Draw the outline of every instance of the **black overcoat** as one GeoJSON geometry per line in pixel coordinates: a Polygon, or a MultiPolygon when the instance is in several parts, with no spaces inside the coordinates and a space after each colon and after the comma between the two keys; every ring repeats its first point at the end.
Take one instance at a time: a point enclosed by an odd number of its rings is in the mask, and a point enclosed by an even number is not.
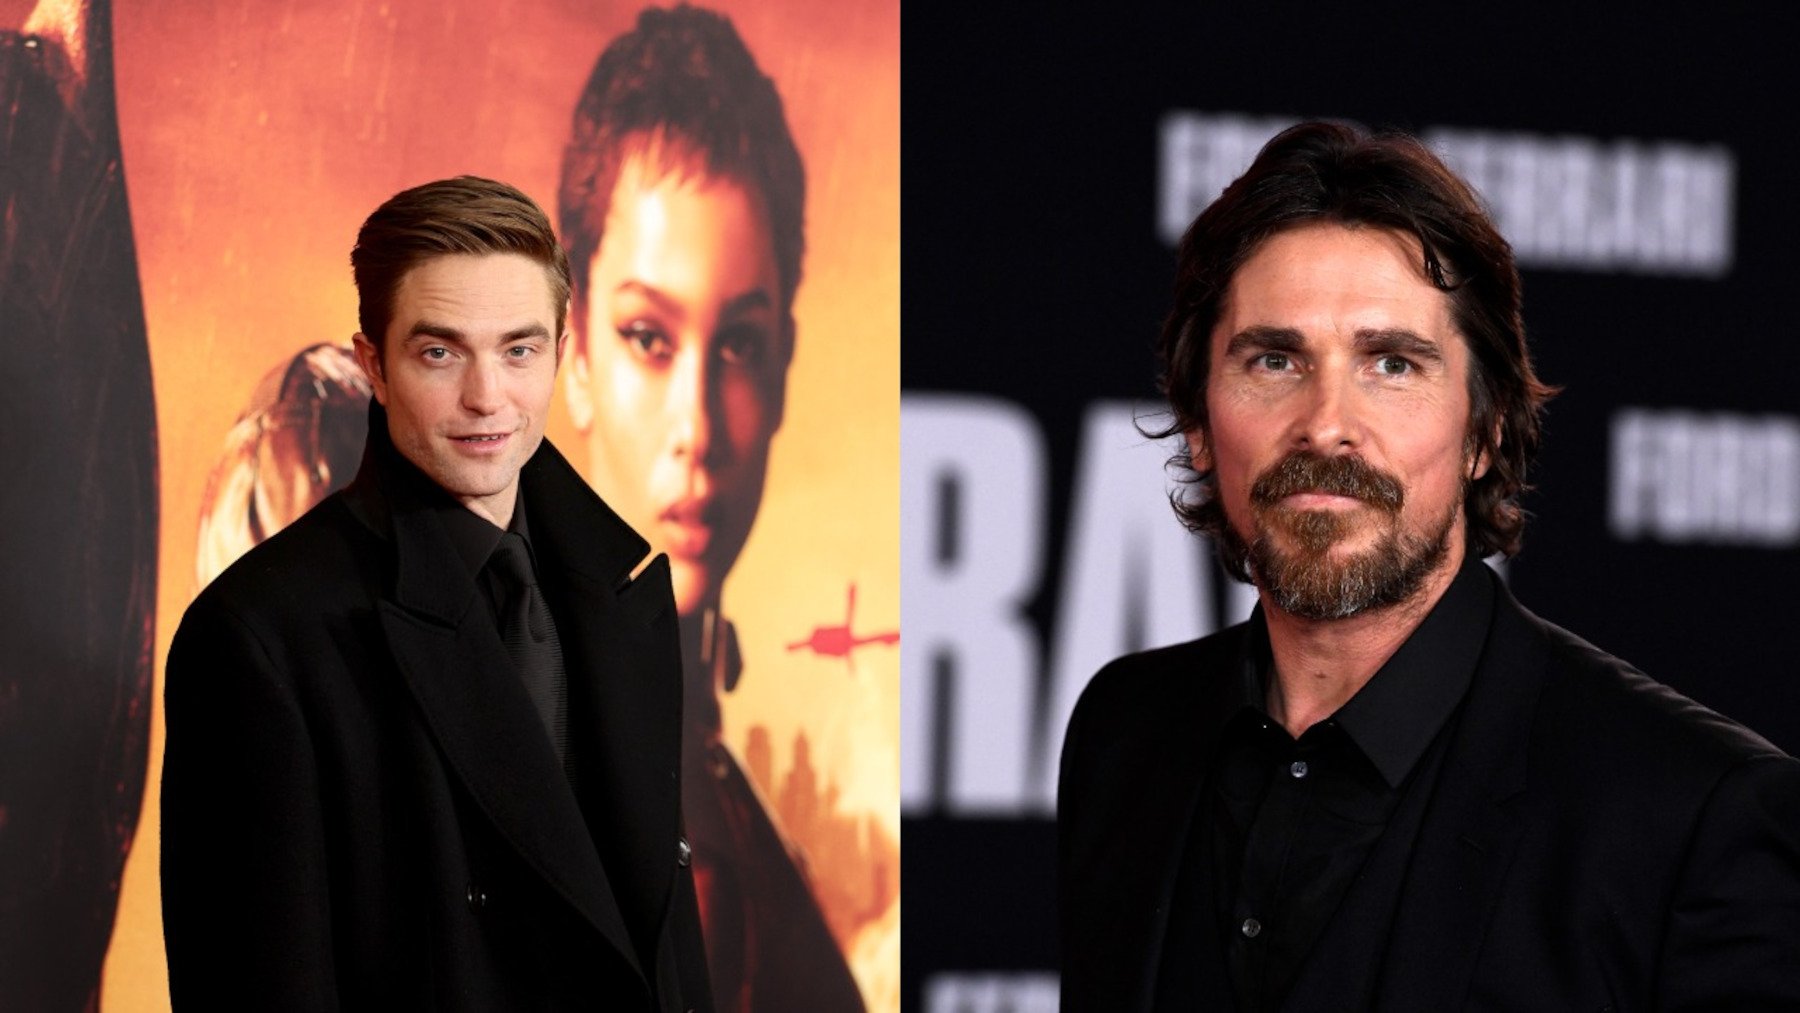
{"type": "Polygon", "coordinates": [[[198,595],[177,632],[167,666],[167,732],[162,801],[162,887],[171,990],[176,1009],[707,1010],[711,1005],[680,809],[681,674],[675,612],[665,557],[630,577],[649,547],[601,502],[547,441],[520,473],[534,552],[565,652],[575,785],[561,770],[537,712],[511,666],[485,599],[435,514],[444,494],[393,450],[379,409],[357,480],[245,556],[198,595]]]}
{"type": "MultiPolygon", "coordinates": [[[[1753,734],[1521,608],[1498,582],[1488,637],[1410,851],[1391,835],[1380,840],[1292,985],[1286,1010],[1751,1010],[1800,1009],[1800,764],[1753,734]],[[1377,895],[1376,883],[1397,884],[1397,901],[1377,895]]],[[[1224,952],[1165,955],[1163,939],[1183,845],[1218,732],[1236,705],[1235,670],[1245,629],[1242,624],[1202,640],[1118,659],[1095,677],[1076,708],[1065,743],[1059,792],[1059,871],[1064,1011],[1147,1011],[1163,959],[1219,960],[1213,980],[1224,980],[1224,952]]]]}

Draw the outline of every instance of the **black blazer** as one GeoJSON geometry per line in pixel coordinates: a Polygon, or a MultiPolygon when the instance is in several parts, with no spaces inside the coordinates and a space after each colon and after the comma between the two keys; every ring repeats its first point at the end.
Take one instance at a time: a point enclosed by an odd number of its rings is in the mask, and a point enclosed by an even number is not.
{"type": "MultiPolygon", "coordinates": [[[[1490,634],[1409,856],[1390,837],[1380,841],[1296,980],[1284,1009],[1339,1011],[1362,1005],[1364,982],[1378,1011],[1509,1010],[1800,1010],[1800,765],[1772,745],[1521,608],[1498,586],[1490,634]],[[1390,909],[1366,887],[1384,862],[1400,889],[1390,909]],[[1369,966],[1367,934],[1387,926],[1369,966]]],[[[1239,625],[1202,640],[1118,659],[1096,675],[1074,711],[1063,752],[1059,796],[1059,868],[1063,1010],[1150,1010],[1176,871],[1217,733],[1233,706],[1232,671],[1246,627],[1239,625]]]]}
{"type": "Polygon", "coordinates": [[[185,614],[167,662],[167,732],[162,801],[162,888],[172,996],[177,1009],[710,1010],[711,1004],[680,808],[681,676],[674,604],[665,557],[629,579],[649,547],[600,501],[547,441],[521,472],[534,549],[564,647],[577,792],[563,773],[474,581],[429,505],[441,492],[393,451],[379,410],[356,482],[253,550],[205,589],[185,614]]]}

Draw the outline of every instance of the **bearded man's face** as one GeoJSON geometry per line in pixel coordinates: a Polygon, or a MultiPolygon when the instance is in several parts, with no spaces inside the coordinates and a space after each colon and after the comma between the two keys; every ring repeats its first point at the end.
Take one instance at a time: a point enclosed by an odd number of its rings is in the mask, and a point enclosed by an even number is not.
{"type": "Polygon", "coordinates": [[[1467,484],[1487,470],[1469,438],[1469,346],[1454,327],[1450,298],[1426,279],[1417,241],[1389,230],[1324,223],[1295,228],[1267,239],[1234,274],[1211,338],[1206,431],[1188,434],[1196,470],[1212,472],[1227,524],[1222,549],[1239,554],[1273,606],[1307,619],[1338,618],[1408,600],[1441,568],[1460,564],[1465,527],[1462,505],[1467,484]]]}

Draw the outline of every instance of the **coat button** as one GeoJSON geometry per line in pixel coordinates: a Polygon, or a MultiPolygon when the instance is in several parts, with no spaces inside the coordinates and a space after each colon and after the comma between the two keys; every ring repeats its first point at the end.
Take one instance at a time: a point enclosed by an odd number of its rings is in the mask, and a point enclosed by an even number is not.
{"type": "Polygon", "coordinates": [[[480,913],[487,905],[489,900],[487,892],[478,884],[471,881],[466,888],[466,899],[471,912],[480,913]]]}
{"type": "Polygon", "coordinates": [[[679,837],[677,847],[677,857],[678,865],[685,868],[691,866],[692,856],[692,850],[688,840],[684,837],[679,837]]]}

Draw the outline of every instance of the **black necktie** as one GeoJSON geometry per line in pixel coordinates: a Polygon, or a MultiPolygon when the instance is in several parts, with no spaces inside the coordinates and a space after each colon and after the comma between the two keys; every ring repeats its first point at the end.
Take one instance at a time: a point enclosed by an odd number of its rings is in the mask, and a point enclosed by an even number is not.
{"type": "Polygon", "coordinates": [[[539,589],[527,544],[518,533],[507,531],[488,560],[506,593],[499,612],[501,637],[516,670],[543,721],[559,761],[567,768],[567,683],[562,654],[552,615],[539,589]]]}

